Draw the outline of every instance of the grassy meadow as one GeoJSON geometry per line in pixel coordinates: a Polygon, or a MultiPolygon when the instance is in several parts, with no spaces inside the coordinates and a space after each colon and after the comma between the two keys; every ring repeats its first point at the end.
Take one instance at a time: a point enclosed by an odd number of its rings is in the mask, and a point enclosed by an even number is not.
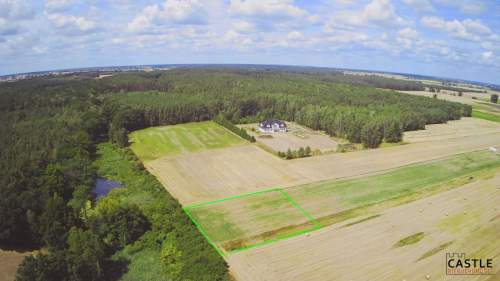
{"type": "Polygon", "coordinates": [[[205,122],[196,122],[169,126],[153,127],[132,132],[129,136],[131,143],[130,147],[137,156],[143,161],[153,160],[161,157],[174,155],[187,152],[196,152],[204,150],[222,148],[245,143],[247,142],[216,123],[211,121],[205,122]]]}

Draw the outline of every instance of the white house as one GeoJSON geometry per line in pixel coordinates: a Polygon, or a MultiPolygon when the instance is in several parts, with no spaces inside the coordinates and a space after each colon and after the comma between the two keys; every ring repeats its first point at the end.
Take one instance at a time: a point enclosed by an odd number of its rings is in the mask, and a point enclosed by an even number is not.
{"type": "Polygon", "coordinates": [[[287,132],[287,126],[285,122],[280,120],[274,119],[263,120],[259,125],[259,131],[267,133],[280,132],[287,132]]]}

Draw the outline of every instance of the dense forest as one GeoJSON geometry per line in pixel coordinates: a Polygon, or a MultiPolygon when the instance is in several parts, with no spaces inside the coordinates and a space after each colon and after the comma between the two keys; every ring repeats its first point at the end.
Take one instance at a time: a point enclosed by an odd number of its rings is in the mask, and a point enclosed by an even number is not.
{"type": "Polygon", "coordinates": [[[267,118],[278,118],[296,122],[369,147],[377,147],[382,141],[399,142],[405,130],[423,129],[425,124],[444,122],[472,114],[470,106],[374,88],[384,85],[389,88],[414,87],[384,78],[358,79],[320,71],[282,69],[222,68],[182,68],[161,72],[123,73],[97,80],[91,75],[73,75],[37,78],[0,84],[0,170],[0,247],[5,248],[47,248],[42,255],[26,258],[18,272],[17,280],[114,280],[125,274],[129,256],[122,253],[151,249],[161,254],[158,264],[168,280],[175,280],[180,276],[203,276],[197,280],[224,280],[227,276],[227,266],[191,224],[177,202],[141,166],[127,148],[129,132],[146,127],[220,118],[235,123],[255,122],[267,118]],[[97,176],[106,165],[102,155],[115,155],[113,159],[129,163],[135,179],[119,178],[118,172],[107,169],[107,174],[114,175],[134,192],[158,198],[152,206],[136,200],[103,200],[96,203],[91,191],[97,176]],[[180,254],[189,249],[190,255],[180,254]]]}

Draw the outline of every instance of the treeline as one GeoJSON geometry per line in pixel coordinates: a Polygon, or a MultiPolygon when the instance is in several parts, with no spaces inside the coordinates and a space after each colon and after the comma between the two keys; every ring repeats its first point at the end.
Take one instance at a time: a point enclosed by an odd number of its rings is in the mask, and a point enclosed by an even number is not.
{"type": "Polygon", "coordinates": [[[286,152],[278,151],[277,154],[280,157],[288,160],[297,158],[301,158],[308,157],[312,156],[312,152],[310,147],[308,146],[304,147],[306,148],[301,147],[297,150],[292,150],[289,148],[286,152]]]}
{"type": "Polygon", "coordinates": [[[222,115],[217,115],[214,119],[215,122],[228,129],[232,132],[245,139],[251,142],[255,142],[256,140],[254,136],[249,135],[245,129],[244,128],[240,128],[238,127],[228,120],[222,115]]]}
{"type": "Polygon", "coordinates": [[[384,139],[388,142],[399,142],[404,131],[422,129],[427,124],[441,123],[471,115],[471,106],[441,100],[437,100],[367,87],[325,81],[324,76],[316,77],[294,73],[284,73],[247,71],[243,74],[241,68],[236,73],[228,70],[212,69],[210,71],[202,69],[185,70],[170,70],[167,75],[153,78],[170,85],[171,92],[139,92],[122,94],[118,93],[107,96],[105,103],[110,112],[118,110],[123,121],[117,127],[121,126],[127,130],[147,127],[213,119],[220,114],[233,123],[259,122],[264,119],[275,118],[291,121],[316,129],[323,130],[332,136],[345,138],[354,143],[362,143],[367,147],[377,147],[384,139]]]}

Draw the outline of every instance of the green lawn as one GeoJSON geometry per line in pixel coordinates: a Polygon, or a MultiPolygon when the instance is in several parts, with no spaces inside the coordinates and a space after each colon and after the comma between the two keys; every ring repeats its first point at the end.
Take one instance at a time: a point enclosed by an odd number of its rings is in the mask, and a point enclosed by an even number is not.
{"type": "Polygon", "coordinates": [[[498,115],[481,111],[473,110],[472,113],[472,117],[483,119],[495,122],[500,122],[500,115],[498,115]]]}
{"type": "Polygon", "coordinates": [[[153,160],[164,156],[168,156],[188,152],[195,152],[210,149],[222,148],[245,143],[246,141],[225,129],[225,128],[211,121],[200,122],[158,127],[153,127],[136,131],[130,133],[129,138],[132,143],[130,147],[139,158],[143,161],[153,160]]]}

